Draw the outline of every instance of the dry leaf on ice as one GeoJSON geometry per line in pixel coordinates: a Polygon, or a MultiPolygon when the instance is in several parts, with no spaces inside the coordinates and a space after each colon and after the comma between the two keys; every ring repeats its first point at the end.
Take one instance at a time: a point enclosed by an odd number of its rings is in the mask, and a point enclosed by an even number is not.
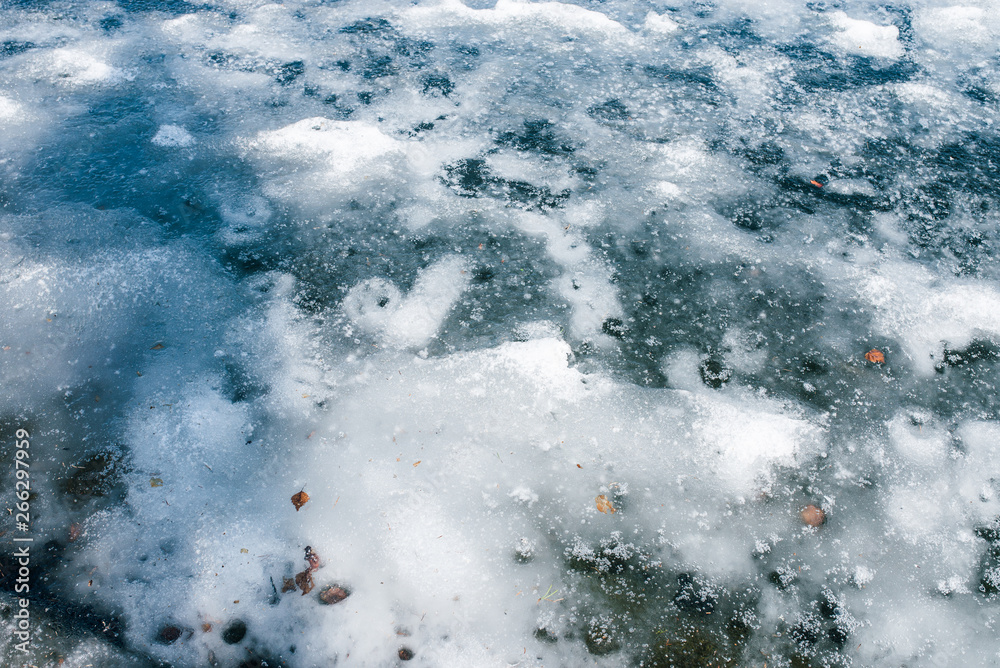
{"type": "Polygon", "coordinates": [[[595,499],[597,510],[604,514],[617,512],[606,495],[598,495],[595,499]]]}
{"type": "Polygon", "coordinates": [[[307,594],[315,587],[313,580],[311,571],[307,569],[295,575],[295,582],[302,591],[302,596],[307,594]]]}
{"type": "Polygon", "coordinates": [[[865,358],[870,362],[880,364],[885,362],[885,358],[883,353],[877,349],[872,349],[865,354],[865,358]]]}
{"type": "Polygon", "coordinates": [[[323,588],[319,595],[321,602],[328,605],[334,605],[344,600],[350,595],[348,591],[341,587],[336,585],[332,585],[323,588]]]}
{"type": "Polygon", "coordinates": [[[825,523],[826,519],[825,512],[820,508],[811,504],[805,507],[800,513],[800,516],[805,524],[812,527],[817,527],[825,523]]]}
{"type": "Polygon", "coordinates": [[[291,501],[295,507],[297,511],[308,502],[310,498],[308,494],[303,491],[301,491],[291,496],[291,501]]]}

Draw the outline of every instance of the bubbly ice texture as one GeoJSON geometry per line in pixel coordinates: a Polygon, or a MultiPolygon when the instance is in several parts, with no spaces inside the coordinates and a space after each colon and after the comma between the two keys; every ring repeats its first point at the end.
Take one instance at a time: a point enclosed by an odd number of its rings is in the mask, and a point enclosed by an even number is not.
{"type": "MultiPolygon", "coordinates": [[[[26,659],[11,642],[12,581],[0,575],[3,665],[64,660],[61,665],[386,666],[405,660],[424,666],[999,666],[1000,582],[999,269],[1000,9],[995,2],[820,3],[465,0],[132,2],[17,4],[0,7],[0,451],[11,462],[16,429],[32,431],[35,647],[26,659]],[[799,514],[808,504],[823,509],[825,523],[810,527],[799,514]],[[350,595],[331,605],[318,597],[332,585],[350,595]],[[304,572],[316,589],[285,591],[304,572]],[[297,511],[290,497],[303,490],[310,499],[297,511]],[[321,562],[307,574],[306,545],[321,562]]],[[[14,470],[5,468],[0,493],[12,498],[14,470]]],[[[3,543],[0,572],[11,574],[11,543],[3,543]]]]}
{"type": "Polygon", "coordinates": [[[151,141],[158,146],[167,147],[187,147],[193,145],[195,141],[194,137],[183,128],[178,125],[162,125],[151,141]]]}

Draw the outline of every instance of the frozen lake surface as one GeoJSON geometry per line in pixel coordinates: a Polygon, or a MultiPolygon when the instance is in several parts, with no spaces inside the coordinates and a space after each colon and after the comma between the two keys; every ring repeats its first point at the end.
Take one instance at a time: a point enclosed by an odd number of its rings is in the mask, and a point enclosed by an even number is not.
{"type": "Polygon", "coordinates": [[[12,666],[395,666],[894,667],[1000,666],[1000,262],[1000,4],[995,0],[860,2],[405,0],[121,0],[117,2],[8,1],[0,7],[0,508],[15,504],[15,432],[31,432],[32,652],[16,649],[15,517],[3,514],[0,543],[0,664],[12,666]]]}

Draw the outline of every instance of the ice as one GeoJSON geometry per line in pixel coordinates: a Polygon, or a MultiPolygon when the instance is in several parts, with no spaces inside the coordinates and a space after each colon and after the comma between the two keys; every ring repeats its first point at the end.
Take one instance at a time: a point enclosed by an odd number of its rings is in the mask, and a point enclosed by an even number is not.
{"type": "Polygon", "coordinates": [[[236,246],[248,245],[261,241],[266,234],[274,213],[268,201],[258,195],[248,195],[244,197],[228,198],[222,197],[218,213],[226,225],[219,230],[220,239],[225,245],[236,246]]]}
{"type": "MultiPolygon", "coordinates": [[[[747,2],[677,3],[498,0],[23,3],[0,8],[0,457],[11,462],[16,428],[33,432],[32,525],[37,567],[35,664],[92,665],[596,666],[761,665],[814,667],[1000,665],[993,629],[1000,620],[1000,497],[996,381],[1000,362],[998,66],[996,4],[747,2]],[[334,585],[349,596],[330,604],[334,585]]],[[[0,664],[21,665],[7,635],[0,643],[0,664]]],[[[0,490],[13,490],[13,467],[0,471],[0,490]]],[[[0,549],[0,581],[14,564],[0,549]]],[[[19,530],[8,517],[3,540],[19,530]]]]}
{"type": "Polygon", "coordinates": [[[939,467],[946,464],[950,450],[950,436],[940,426],[932,424],[930,415],[921,411],[897,415],[888,425],[890,437],[897,451],[911,466],[939,467]]]}
{"type": "Polygon", "coordinates": [[[152,139],[152,143],[158,146],[165,147],[189,147],[195,143],[194,137],[186,130],[182,127],[168,124],[160,127],[152,139]]]}
{"type": "Polygon", "coordinates": [[[943,285],[929,272],[919,267],[904,267],[890,263],[888,267],[858,276],[859,296],[877,308],[877,320],[881,332],[899,339],[917,371],[928,375],[943,358],[946,346],[955,349],[967,347],[975,338],[1000,339],[1000,295],[990,283],[964,280],[955,280],[943,285]]]}
{"type": "Polygon", "coordinates": [[[836,12],[831,15],[831,22],[837,31],[832,37],[833,43],[846,53],[857,54],[876,58],[895,59],[903,56],[903,48],[899,41],[899,29],[893,25],[886,26],[878,25],[869,21],[852,18],[843,12],[836,12]]]}
{"type": "Polygon", "coordinates": [[[997,479],[994,473],[997,463],[997,456],[995,445],[998,434],[995,424],[983,422],[970,422],[962,426],[959,432],[965,452],[959,467],[960,473],[959,483],[961,497],[967,501],[971,515],[978,523],[989,524],[1000,514],[1000,492],[997,488],[997,479]]]}
{"type": "Polygon", "coordinates": [[[589,10],[571,3],[553,2],[526,2],[522,0],[498,0],[491,9],[472,9],[458,0],[445,0],[436,6],[412,8],[406,12],[406,18],[419,26],[428,25],[441,26],[446,21],[460,21],[503,29],[511,29],[534,32],[536,27],[559,35],[575,34],[594,38],[628,40],[628,32],[624,26],[598,11],[589,10]]]}
{"type": "Polygon", "coordinates": [[[323,117],[304,120],[282,129],[262,134],[252,145],[261,147],[279,157],[292,160],[312,160],[321,159],[334,177],[344,177],[367,163],[399,150],[398,144],[384,135],[375,127],[361,123],[331,121],[323,117]]]}
{"type": "Polygon", "coordinates": [[[647,31],[664,34],[669,34],[675,32],[680,28],[679,24],[668,16],[651,11],[646,16],[644,27],[647,31]]]}
{"type": "Polygon", "coordinates": [[[53,51],[47,64],[50,74],[54,81],[64,82],[68,85],[80,86],[101,85],[115,85],[127,77],[126,73],[122,70],[109,64],[99,57],[80,49],[65,48],[53,51]]]}
{"type": "Polygon", "coordinates": [[[703,460],[708,470],[713,470],[736,491],[749,494],[759,485],[769,486],[773,481],[760,479],[770,477],[772,465],[793,466],[797,458],[804,455],[803,449],[818,450],[822,440],[822,429],[796,416],[783,407],[757,397],[737,395],[732,403],[706,397],[696,403],[694,429],[704,453],[695,456],[700,459],[705,454],[710,455],[703,460]],[[741,424],[742,428],[739,436],[732,434],[732,424],[741,424]]]}
{"type": "Polygon", "coordinates": [[[944,43],[962,50],[974,51],[981,48],[988,47],[1000,28],[1000,23],[988,2],[983,4],[990,9],[979,6],[957,5],[945,7],[926,7],[918,10],[914,26],[919,35],[930,45],[944,43]]]}
{"type": "Polygon", "coordinates": [[[364,332],[378,334],[386,344],[403,347],[419,347],[429,342],[437,333],[456,300],[460,298],[469,279],[465,261],[459,257],[449,257],[442,260],[420,272],[411,291],[404,297],[393,284],[377,278],[360,283],[349,291],[344,300],[344,308],[350,319],[364,332]]]}
{"type": "Polygon", "coordinates": [[[0,121],[7,123],[15,123],[22,118],[22,108],[16,101],[6,97],[0,97],[0,121]]]}

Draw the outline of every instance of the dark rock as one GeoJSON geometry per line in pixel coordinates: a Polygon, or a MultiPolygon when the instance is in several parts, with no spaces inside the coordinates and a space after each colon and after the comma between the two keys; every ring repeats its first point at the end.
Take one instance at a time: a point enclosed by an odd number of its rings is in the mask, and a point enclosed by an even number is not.
{"type": "Polygon", "coordinates": [[[182,629],[173,625],[166,625],[161,628],[156,637],[157,642],[166,645],[174,644],[182,635],[182,629]]]}
{"type": "Polygon", "coordinates": [[[245,638],[247,631],[247,626],[245,622],[239,619],[231,621],[223,630],[221,635],[222,639],[226,644],[233,645],[237,644],[245,638]]]}

